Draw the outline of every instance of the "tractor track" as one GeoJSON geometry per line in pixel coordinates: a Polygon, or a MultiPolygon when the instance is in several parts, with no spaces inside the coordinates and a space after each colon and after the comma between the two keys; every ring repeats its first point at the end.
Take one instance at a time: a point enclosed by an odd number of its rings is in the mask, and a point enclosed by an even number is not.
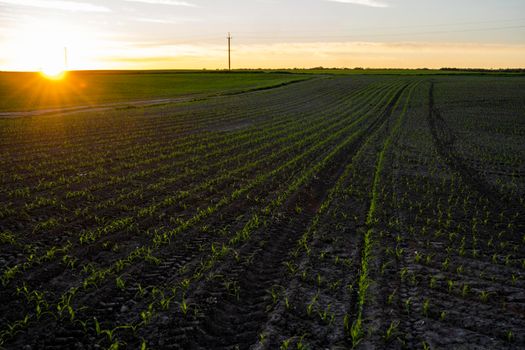
{"type": "MultiPolygon", "coordinates": [[[[468,166],[464,160],[454,151],[456,138],[453,131],[447,124],[441,114],[440,110],[435,106],[434,95],[434,82],[431,82],[429,93],[429,105],[428,109],[427,120],[437,151],[440,156],[449,167],[460,175],[462,180],[472,189],[489,200],[491,205],[500,212],[512,212],[512,208],[519,208],[522,206],[516,198],[507,198],[505,203],[499,191],[482,178],[475,169],[468,166]]],[[[517,227],[521,229],[525,228],[525,221],[520,221],[515,223],[517,227]]]]}

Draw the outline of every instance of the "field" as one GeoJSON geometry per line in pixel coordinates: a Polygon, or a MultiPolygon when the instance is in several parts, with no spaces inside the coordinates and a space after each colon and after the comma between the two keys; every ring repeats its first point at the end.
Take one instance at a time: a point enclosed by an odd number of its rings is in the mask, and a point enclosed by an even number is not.
{"type": "MultiPolygon", "coordinates": [[[[201,73],[194,73],[187,86],[195,86],[191,91],[164,90],[165,80],[147,94],[127,94],[126,98],[170,97],[190,93],[202,96],[197,100],[143,107],[0,119],[0,348],[11,349],[401,349],[524,349],[525,337],[525,77],[488,75],[364,75],[290,74],[204,74],[203,79],[222,79],[220,83],[196,83],[201,73]]],[[[14,110],[24,103],[3,100],[1,109],[14,110]]]]}
{"type": "Polygon", "coordinates": [[[255,71],[241,74],[227,74],[223,72],[162,71],[74,71],[68,73],[67,79],[60,81],[43,79],[39,73],[26,73],[0,72],[0,112],[31,110],[47,108],[65,108],[73,106],[96,106],[109,103],[120,103],[132,100],[198,98],[213,94],[229,94],[270,87],[310,78],[300,74],[293,75],[284,73],[255,71]]]}

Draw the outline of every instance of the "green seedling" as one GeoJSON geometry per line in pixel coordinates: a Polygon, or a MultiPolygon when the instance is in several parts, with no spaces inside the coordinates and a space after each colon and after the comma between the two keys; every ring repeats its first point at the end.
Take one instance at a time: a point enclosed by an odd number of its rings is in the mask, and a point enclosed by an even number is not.
{"type": "Polygon", "coordinates": [[[385,334],[384,338],[386,342],[390,342],[397,332],[400,321],[398,320],[394,320],[396,321],[391,321],[391,322],[385,333],[385,334]]]}

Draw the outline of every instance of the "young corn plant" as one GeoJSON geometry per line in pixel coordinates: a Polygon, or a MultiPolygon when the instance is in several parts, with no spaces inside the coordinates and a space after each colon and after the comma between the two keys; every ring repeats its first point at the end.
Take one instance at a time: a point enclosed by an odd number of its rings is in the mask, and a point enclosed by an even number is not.
{"type": "Polygon", "coordinates": [[[119,290],[125,290],[125,282],[122,276],[118,276],[117,278],[116,276],[116,285],[119,290]]]}
{"type": "Polygon", "coordinates": [[[430,303],[429,299],[425,299],[422,305],[422,309],[423,313],[427,318],[428,316],[430,307],[430,303]]]}
{"type": "Polygon", "coordinates": [[[333,322],[335,318],[335,314],[331,312],[330,313],[331,304],[328,304],[325,310],[321,311],[318,312],[319,316],[323,322],[329,325],[333,322]]]}
{"type": "Polygon", "coordinates": [[[352,344],[352,348],[353,348],[357,347],[360,342],[361,342],[364,336],[364,332],[361,318],[357,318],[352,324],[350,328],[350,335],[352,344]]]}
{"type": "Polygon", "coordinates": [[[389,294],[387,298],[387,305],[392,305],[397,291],[397,288],[393,290],[392,293],[389,294]]]}
{"type": "Polygon", "coordinates": [[[384,338],[387,343],[393,340],[394,337],[397,333],[400,322],[399,320],[394,320],[396,321],[391,321],[391,322],[385,333],[384,338]]]}

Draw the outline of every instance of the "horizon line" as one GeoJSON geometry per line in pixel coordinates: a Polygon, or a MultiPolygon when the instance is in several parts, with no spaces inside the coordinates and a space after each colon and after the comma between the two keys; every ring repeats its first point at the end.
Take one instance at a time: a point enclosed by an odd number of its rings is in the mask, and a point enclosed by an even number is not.
{"type": "MultiPolygon", "coordinates": [[[[296,67],[266,68],[262,67],[258,68],[233,68],[230,70],[227,68],[170,68],[118,69],[64,69],[63,72],[140,72],[144,71],[148,72],[173,71],[218,71],[223,72],[246,71],[255,71],[304,70],[389,70],[405,70],[410,71],[414,70],[447,71],[500,71],[525,70],[525,67],[488,68],[478,67],[446,67],[434,68],[422,67],[412,68],[396,67],[392,68],[380,67],[327,67],[319,66],[317,67],[296,67]]],[[[0,70],[0,73],[40,73],[42,70],[0,70]]]]}

